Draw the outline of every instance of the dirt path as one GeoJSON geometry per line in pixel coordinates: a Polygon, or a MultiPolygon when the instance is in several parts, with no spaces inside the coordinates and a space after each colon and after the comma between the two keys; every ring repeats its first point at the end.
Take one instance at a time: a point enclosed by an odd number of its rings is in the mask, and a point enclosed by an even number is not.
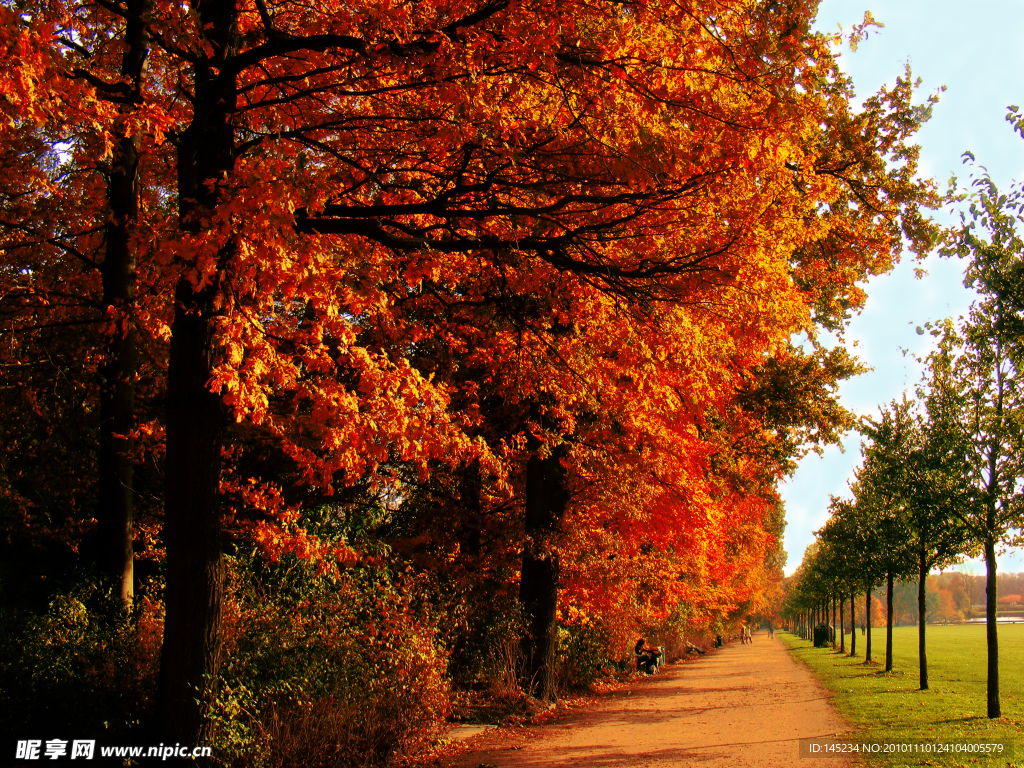
{"type": "MultiPolygon", "coordinates": [[[[762,631],[749,646],[736,642],[688,664],[667,667],[656,677],[609,696],[596,706],[566,715],[549,725],[512,732],[493,732],[473,738],[470,751],[451,763],[454,768],[525,768],[583,766],[603,768],[667,768],[671,766],[788,766],[805,762],[799,758],[798,739],[844,733],[849,728],[837,714],[811,673],[787,653],[778,639],[770,640],[762,631]]],[[[841,760],[807,759],[805,768],[844,768],[849,764],[841,760]]]]}

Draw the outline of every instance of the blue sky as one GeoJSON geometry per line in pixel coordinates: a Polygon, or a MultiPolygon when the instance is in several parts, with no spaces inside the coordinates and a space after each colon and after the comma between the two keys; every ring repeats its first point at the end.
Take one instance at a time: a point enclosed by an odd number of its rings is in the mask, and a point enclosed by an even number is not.
{"type": "MultiPolygon", "coordinates": [[[[848,30],[869,12],[886,27],[876,30],[853,52],[843,48],[840,65],[853,78],[859,103],[884,84],[893,84],[909,61],[915,77],[922,78],[921,99],[945,85],[932,119],[918,135],[922,150],[922,175],[936,179],[942,191],[953,174],[965,180],[967,172],[961,161],[962,152],[971,151],[999,185],[1007,188],[1012,180],[1024,180],[1024,141],[1004,119],[1008,104],[1024,105],[1024,0],[976,0],[972,3],[914,0],[871,2],[864,0],[823,0],[818,13],[817,28],[824,31],[848,30]]],[[[908,255],[892,273],[867,283],[868,301],[862,313],[854,319],[847,335],[859,357],[874,370],[841,387],[843,404],[860,414],[878,413],[878,407],[913,390],[921,371],[910,355],[927,352],[930,337],[917,335],[915,328],[926,321],[963,314],[972,298],[962,284],[962,266],[957,262],[932,256],[919,265],[908,255]],[[920,280],[914,278],[914,267],[923,266],[929,275],[920,280]]],[[[848,495],[848,482],[859,460],[860,437],[854,434],[846,439],[844,452],[830,447],[822,458],[813,454],[804,459],[793,478],[780,487],[787,509],[786,549],[788,554],[787,575],[796,570],[815,530],[826,522],[829,495],[848,495]]],[[[1024,571],[1024,553],[1013,551],[1000,556],[1000,571],[1024,571]]],[[[940,212],[936,218],[945,223],[953,221],[951,211],[940,212]]],[[[978,572],[978,564],[966,563],[962,568],[978,572]]]]}

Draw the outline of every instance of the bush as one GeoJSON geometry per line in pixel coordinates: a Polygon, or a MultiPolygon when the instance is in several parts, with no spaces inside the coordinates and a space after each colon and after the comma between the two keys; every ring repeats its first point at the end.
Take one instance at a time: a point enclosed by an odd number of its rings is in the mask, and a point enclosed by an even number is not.
{"type": "Polygon", "coordinates": [[[0,608],[0,731],[35,738],[74,734],[76,738],[101,738],[106,742],[133,743],[131,735],[142,725],[141,718],[150,711],[156,684],[163,622],[161,605],[142,597],[132,615],[123,615],[117,602],[87,583],[70,594],[56,594],[50,601],[48,610],[43,616],[26,609],[0,608]]]}
{"type": "Polygon", "coordinates": [[[381,766],[397,753],[410,753],[437,734],[449,707],[449,690],[445,679],[446,659],[436,646],[433,629],[413,608],[394,576],[381,570],[354,569],[335,579],[317,575],[312,567],[293,561],[277,567],[235,561],[232,596],[227,609],[225,661],[214,715],[215,729],[210,742],[218,745],[218,761],[230,766],[381,766]]]}
{"type": "Polygon", "coordinates": [[[583,622],[559,627],[556,678],[556,689],[560,694],[589,689],[593,683],[616,672],[622,671],[623,664],[610,658],[609,650],[611,645],[609,634],[601,624],[583,622]]]}

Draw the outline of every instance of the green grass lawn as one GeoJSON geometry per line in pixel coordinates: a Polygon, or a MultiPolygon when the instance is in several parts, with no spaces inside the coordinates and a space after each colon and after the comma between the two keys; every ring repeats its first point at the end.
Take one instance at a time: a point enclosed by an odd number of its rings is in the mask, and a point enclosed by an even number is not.
{"type": "Polygon", "coordinates": [[[858,730],[858,736],[875,741],[929,742],[962,740],[971,741],[999,739],[1013,743],[1013,759],[959,757],[942,759],[928,756],[871,759],[871,764],[883,766],[924,765],[961,765],[1024,766],[1024,624],[999,626],[1001,703],[1003,718],[991,722],[986,716],[986,649],[984,625],[927,626],[930,691],[921,692],[918,683],[917,627],[898,627],[893,631],[894,672],[884,674],[885,628],[872,630],[873,658],[879,665],[863,665],[865,640],[858,630],[858,658],[852,659],[827,649],[818,649],[795,635],[781,632],[777,635],[798,659],[807,664],[833,695],[836,706],[858,730]]]}

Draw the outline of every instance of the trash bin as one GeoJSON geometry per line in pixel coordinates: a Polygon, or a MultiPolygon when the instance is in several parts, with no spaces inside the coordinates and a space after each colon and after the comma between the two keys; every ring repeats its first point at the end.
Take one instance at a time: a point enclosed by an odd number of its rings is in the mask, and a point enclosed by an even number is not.
{"type": "Polygon", "coordinates": [[[827,625],[823,624],[819,624],[814,628],[813,637],[813,644],[815,648],[826,647],[829,642],[829,629],[827,625]]]}

